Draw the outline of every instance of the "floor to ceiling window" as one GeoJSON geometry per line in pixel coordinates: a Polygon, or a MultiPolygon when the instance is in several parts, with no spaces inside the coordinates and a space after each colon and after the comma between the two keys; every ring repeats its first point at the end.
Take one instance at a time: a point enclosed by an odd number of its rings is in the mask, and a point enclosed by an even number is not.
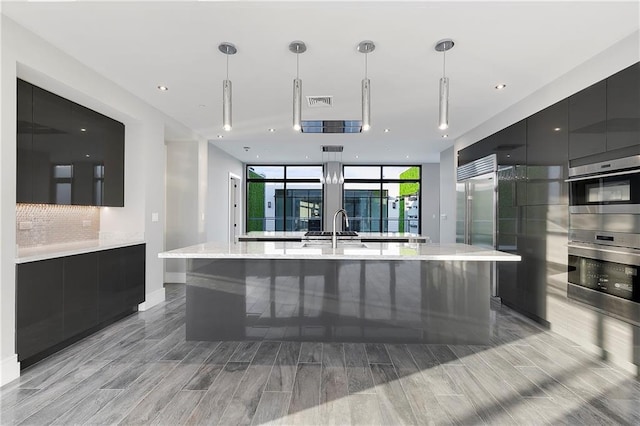
{"type": "Polygon", "coordinates": [[[420,233],[420,182],[421,170],[420,166],[344,166],[343,172],[345,177],[343,199],[343,204],[350,218],[350,230],[362,232],[403,232],[420,233]]]}
{"type": "Polygon", "coordinates": [[[248,165],[247,170],[247,178],[246,227],[247,231],[297,231],[320,230],[322,225],[322,211],[323,201],[322,186],[319,180],[322,174],[322,166],[296,166],[272,165],[268,166],[256,165],[248,165]]]}

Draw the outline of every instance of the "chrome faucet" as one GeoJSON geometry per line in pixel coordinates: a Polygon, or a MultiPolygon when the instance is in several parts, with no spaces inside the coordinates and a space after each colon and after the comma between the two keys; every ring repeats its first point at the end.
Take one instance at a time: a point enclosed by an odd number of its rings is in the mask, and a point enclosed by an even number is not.
{"type": "Polygon", "coordinates": [[[332,247],[333,249],[337,248],[337,239],[336,224],[336,220],[339,214],[342,213],[345,219],[346,226],[349,227],[349,221],[347,213],[344,208],[343,210],[343,208],[337,210],[334,214],[333,219],[332,240],[332,247]]]}

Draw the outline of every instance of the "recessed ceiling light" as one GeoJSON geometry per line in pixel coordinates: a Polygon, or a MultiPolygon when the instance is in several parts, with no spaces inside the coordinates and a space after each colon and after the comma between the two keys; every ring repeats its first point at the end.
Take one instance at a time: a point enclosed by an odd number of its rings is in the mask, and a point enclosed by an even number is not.
{"type": "Polygon", "coordinates": [[[273,133],[274,131],[275,133],[275,129],[273,128],[269,128],[268,131],[273,133]]]}
{"type": "Polygon", "coordinates": [[[308,159],[309,158],[308,154],[306,157],[305,155],[305,159],[308,159]]]}
{"type": "Polygon", "coordinates": [[[199,104],[198,106],[201,108],[205,108],[207,106],[204,104],[199,104]]]}
{"type": "Polygon", "coordinates": [[[168,87],[162,85],[158,85],[160,86],[157,86],[158,90],[163,91],[168,91],[168,87]]]}
{"type": "Polygon", "coordinates": [[[358,159],[359,157],[359,155],[355,155],[355,158],[358,159]]]}
{"type": "Polygon", "coordinates": [[[495,87],[495,89],[500,90],[504,89],[505,87],[506,89],[506,84],[500,83],[502,84],[497,84],[495,87]]]}
{"type": "Polygon", "coordinates": [[[85,132],[88,130],[85,128],[81,128],[80,130],[81,132],[85,132]]]}
{"type": "Polygon", "coordinates": [[[442,138],[448,138],[449,135],[448,134],[444,134],[443,133],[442,138]]]}
{"type": "Polygon", "coordinates": [[[384,131],[385,133],[389,133],[390,131],[390,129],[389,128],[385,128],[384,131]]]}
{"type": "Polygon", "coordinates": [[[555,132],[556,130],[556,132],[561,130],[561,128],[559,127],[557,127],[553,129],[555,132]]]}
{"type": "Polygon", "coordinates": [[[409,155],[406,155],[407,160],[409,157],[409,155]]]}
{"type": "Polygon", "coordinates": [[[217,136],[218,139],[222,139],[224,136],[219,134],[217,136]]]}
{"type": "Polygon", "coordinates": [[[260,158],[260,156],[258,155],[256,155],[256,158],[260,158]]]}

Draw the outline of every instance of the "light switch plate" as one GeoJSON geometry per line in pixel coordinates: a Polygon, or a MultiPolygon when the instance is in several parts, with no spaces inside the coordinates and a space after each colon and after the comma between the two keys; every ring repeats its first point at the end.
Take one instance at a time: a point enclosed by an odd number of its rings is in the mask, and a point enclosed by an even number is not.
{"type": "Polygon", "coordinates": [[[157,212],[153,212],[151,216],[152,223],[153,222],[158,222],[159,218],[159,214],[157,212]]]}

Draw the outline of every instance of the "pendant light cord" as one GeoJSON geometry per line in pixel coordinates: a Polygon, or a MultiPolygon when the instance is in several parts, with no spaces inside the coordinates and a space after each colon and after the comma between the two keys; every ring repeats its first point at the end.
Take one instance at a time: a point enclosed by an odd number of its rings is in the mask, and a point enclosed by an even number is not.
{"type": "Polygon", "coordinates": [[[226,63],[226,78],[228,81],[229,77],[229,55],[228,50],[227,48],[226,63]]]}
{"type": "Polygon", "coordinates": [[[296,53],[296,79],[299,79],[299,53],[296,53]]]}

